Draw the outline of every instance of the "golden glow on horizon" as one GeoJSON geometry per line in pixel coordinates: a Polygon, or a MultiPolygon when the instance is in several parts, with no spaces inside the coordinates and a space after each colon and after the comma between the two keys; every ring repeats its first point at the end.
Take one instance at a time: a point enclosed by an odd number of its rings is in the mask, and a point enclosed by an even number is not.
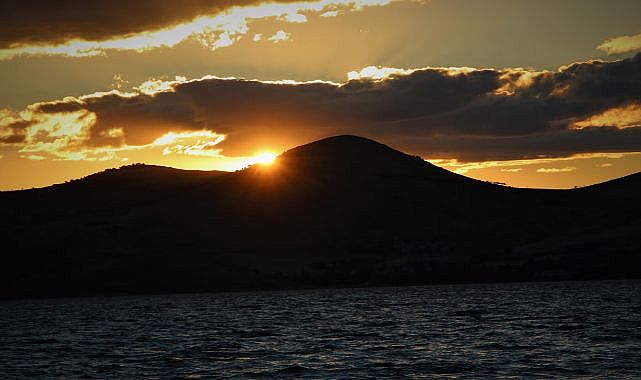
{"type": "Polygon", "coordinates": [[[265,165],[269,165],[273,164],[277,157],[277,155],[271,152],[267,151],[264,151],[257,154],[257,155],[253,157],[253,162],[258,164],[265,165]]]}
{"type": "MultiPolygon", "coordinates": [[[[594,47],[601,41],[635,50],[638,27],[605,28],[585,37],[589,44],[563,44],[562,52],[531,55],[528,43],[511,44],[499,37],[498,46],[494,36],[466,26],[463,9],[428,0],[301,0],[279,4],[258,1],[220,11],[211,9],[182,23],[105,39],[57,40],[58,45],[14,45],[12,49],[0,49],[1,79],[5,84],[4,104],[0,104],[0,189],[48,185],[126,163],[141,163],[186,169],[234,171],[258,163],[266,173],[274,172],[273,157],[285,150],[333,134],[351,133],[370,137],[404,152],[409,147],[393,143],[396,129],[387,140],[387,122],[360,130],[350,123],[358,118],[360,109],[343,113],[342,101],[328,98],[328,102],[301,101],[322,112],[305,112],[293,106],[274,107],[268,96],[264,106],[243,108],[243,102],[216,113],[201,105],[200,98],[185,97],[207,79],[251,80],[250,87],[263,88],[270,84],[294,85],[316,83],[339,88],[338,93],[371,96],[394,78],[410,75],[420,78],[422,69],[460,79],[459,84],[476,88],[487,81],[472,82],[486,70],[498,73],[499,86],[487,95],[490,101],[510,97],[529,96],[528,88],[543,88],[548,78],[567,68],[592,59],[606,64],[627,56],[608,58],[594,47]],[[587,45],[589,55],[573,47],[587,45]],[[97,56],[78,60],[66,56],[97,56]]],[[[641,153],[624,151],[632,145],[621,146],[622,153],[593,153],[551,158],[543,154],[528,159],[503,161],[500,154],[487,156],[494,161],[482,161],[482,156],[463,156],[457,161],[458,152],[419,150],[412,153],[434,154],[432,162],[452,171],[479,179],[500,181],[515,186],[540,187],[567,187],[592,183],[628,174],[641,168],[641,153]]],[[[636,136],[634,128],[641,127],[641,102],[632,96],[625,101],[570,113],[559,123],[579,134],[603,127],[598,133],[618,133],[614,127],[636,136]]],[[[553,81],[552,96],[572,96],[570,81],[553,81]]],[[[224,92],[211,93],[213,99],[227,100],[224,92]]],[[[486,19],[497,31],[510,30],[503,26],[486,19]]],[[[424,123],[419,119],[401,119],[400,123],[424,123]]],[[[441,124],[441,115],[424,122],[441,124]]],[[[473,11],[474,20],[486,22],[473,11]]]]}
{"type": "Polygon", "coordinates": [[[427,161],[437,166],[446,168],[458,174],[465,174],[469,171],[497,168],[504,172],[516,172],[515,167],[521,170],[526,167],[533,165],[537,165],[568,162],[576,162],[576,160],[601,159],[607,159],[614,160],[626,157],[632,157],[641,158],[639,152],[605,153],[598,153],[592,153],[576,154],[566,157],[541,158],[493,161],[471,162],[460,162],[455,159],[427,159],[427,161]]]}
{"type": "Polygon", "coordinates": [[[626,153],[596,153],[576,154],[569,157],[527,159],[502,161],[470,162],[460,162],[456,160],[440,159],[429,159],[428,161],[436,165],[459,174],[485,181],[505,183],[509,186],[535,188],[554,188],[559,189],[585,186],[605,181],[637,172],[641,161],[641,153],[634,152],[626,153]]]}
{"type": "Polygon", "coordinates": [[[257,153],[256,155],[247,157],[220,156],[220,164],[216,166],[217,169],[231,172],[243,169],[256,164],[266,168],[272,165],[276,162],[278,155],[270,151],[265,150],[257,153]]]}

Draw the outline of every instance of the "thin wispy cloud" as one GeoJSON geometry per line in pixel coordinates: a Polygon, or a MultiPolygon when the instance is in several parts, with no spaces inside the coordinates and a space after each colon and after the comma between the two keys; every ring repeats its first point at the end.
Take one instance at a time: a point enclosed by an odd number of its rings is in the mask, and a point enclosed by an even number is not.
{"type": "Polygon", "coordinates": [[[520,172],[524,169],[522,168],[503,168],[505,169],[500,169],[501,172],[516,173],[520,172]]]}
{"type": "Polygon", "coordinates": [[[587,161],[601,158],[606,159],[614,160],[626,158],[638,158],[641,153],[637,152],[629,152],[627,153],[588,153],[574,154],[563,157],[555,157],[492,161],[466,162],[459,161],[455,159],[429,159],[428,161],[438,166],[445,167],[459,174],[465,174],[471,171],[489,169],[499,169],[500,172],[511,173],[523,172],[528,167],[546,164],[560,164],[570,162],[576,162],[587,161]]]}
{"type": "Polygon", "coordinates": [[[536,169],[537,173],[558,173],[571,172],[577,170],[577,168],[572,166],[573,167],[553,168],[540,168],[536,169]]]}

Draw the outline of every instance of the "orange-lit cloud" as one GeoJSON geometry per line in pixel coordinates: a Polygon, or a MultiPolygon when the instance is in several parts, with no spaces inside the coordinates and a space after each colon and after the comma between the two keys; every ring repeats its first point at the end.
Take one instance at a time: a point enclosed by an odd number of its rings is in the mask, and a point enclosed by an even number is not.
{"type": "Polygon", "coordinates": [[[513,95],[517,92],[532,86],[535,81],[549,75],[554,75],[549,71],[537,71],[520,68],[512,68],[514,69],[505,70],[500,77],[503,85],[495,91],[495,94],[500,95],[513,95]]]}
{"type": "Polygon", "coordinates": [[[167,155],[220,157],[247,156],[262,145],[283,147],[334,134],[348,133],[371,137],[431,159],[455,159],[460,163],[497,162],[550,159],[580,154],[641,152],[641,126],[635,124],[639,113],[638,104],[630,101],[641,96],[641,54],[633,58],[613,62],[593,61],[571,64],[556,71],[532,72],[522,69],[433,68],[405,69],[370,67],[350,73],[349,80],[343,83],[324,82],[264,81],[208,76],[193,81],[179,76],[174,81],[150,80],[128,92],[112,91],[34,104],[19,112],[4,110],[0,122],[0,141],[16,146],[22,153],[43,155],[61,159],[119,159],[121,152],[148,148],[173,139],[164,149],[167,155]]]}
{"type": "Polygon", "coordinates": [[[617,54],[621,54],[641,50],[641,33],[635,35],[631,35],[621,36],[605,40],[604,42],[597,46],[597,49],[604,51],[610,55],[617,54]]]}
{"type": "Polygon", "coordinates": [[[505,169],[500,169],[501,173],[502,172],[516,173],[519,172],[523,170],[523,168],[503,168],[505,169]]]}
{"type": "Polygon", "coordinates": [[[219,135],[206,130],[200,131],[176,133],[171,132],[164,135],[155,140],[151,145],[164,147],[163,151],[163,155],[178,154],[213,157],[222,157],[221,152],[217,145],[225,139],[225,135],[219,135]]]}
{"type": "Polygon", "coordinates": [[[570,167],[556,168],[539,168],[535,171],[538,173],[558,173],[569,172],[577,170],[577,168],[572,166],[568,166],[570,167]]]}
{"type": "Polygon", "coordinates": [[[579,162],[584,160],[605,159],[614,160],[624,158],[630,158],[639,157],[640,152],[633,152],[631,153],[593,153],[575,154],[564,157],[538,158],[514,160],[492,161],[468,162],[462,162],[455,159],[428,159],[428,161],[438,166],[444,167],[459,174],[465,174],[472,171],[498,168],[500,172],[511,173],[518,173],[532,166],[547,164],[561,164],[571,162],[579,162]]]}
{"type": "Polygon", "coordinates": [[[595,115],[593,115],[584,120],[578,121],[573,124],[575,128],[584,128],[593,126],[598,127],[604,127],[613,126],[619,128],[624,128],[637,127],[641,126],[641,103],[633,103],[618,107],[610,108],[605,111],[595,115]]]}
{"type": "MultiPolygon", "coordinates": [[[[193,1],[160,5],[153,1],[145,1],[123,7],[107,2],[88,6],[99,8],[95,11],[112,17],[100,17],[88,24],[76,8],[68,15],[64,13],[64,5],[52,4],[42,9],[26,5],[21,16],[15,17],[16,11],[4,13],[4,17],[14,14],[14,20],[0,27],[0,34],[5,38],[0,40],[0,59],[7,59],[21,55],[52,55],[89,56],[102,54],[112,49],[141,51],[157,48],[174,46],[188,39],[192,39],[213,50],[233,45],[249,32],[251,22],[262,19],[274,19],[290,23],[303,23],[307,21],[305,14],[325,14],[331,12],[342,13],[362,10],[366,7],[386,5],[393,1],[417,1],[413,0],[272,0],[268,2],[252,0],[215,1],[211,0],[193,1]],[[36,25],[28,16],[35,12],[39,14],[46,10],[52,11],[46,22],[36,25]],[[136,24],[138,20],[147,21],[136,24]],[[136,16],[146,14],[141,18],[136,16]]],[[[279,29],[270,39],[275,42],[287,40],[290,35],[279,29]]]]}
{"type": "Polygon", "coordinates": [[[46,157],[39,155],[23,155],[20,157],[25,158],[31,160],[45,160],[46,158],[46,157]]]}

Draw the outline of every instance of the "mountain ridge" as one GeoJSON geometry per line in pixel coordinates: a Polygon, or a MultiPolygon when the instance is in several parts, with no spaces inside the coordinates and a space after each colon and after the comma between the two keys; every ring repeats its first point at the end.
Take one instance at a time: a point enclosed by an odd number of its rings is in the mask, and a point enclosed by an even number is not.
{"type": "Polygon", "coordinates": [[[297,147],[282,154],[272,166],[255,165],[236,172],[194,172],[154,166],[135,165],[99,173],[70,183],[34,190],[0,193],[0,205],[6,214],[0,223],[0,237],[7,248],[0,256],[0,297],[31,296],[297,288],[307,287],[393,285],[459,282],[621,278],[640,277],[641,209],[637,201],[641,173],[587,188],[551,191],[500,186],[455,174],[376,142],[355,136],[338,136],[297,147]]]}
{"type": "MultiPolygon", "coordinates": [[[[593,188],[602,185],[624,181],[634,182],[641,181],[641,171],[601,182],[571,189],[522,188],[505,185],[500,185],[487,181],[479,180],[449,171],[424,160],[419,156],[413,156],[397,150],[389,146],[364,137],[353,135],[337,135],[317,140],[292,148],[277,156],[278,161],[293,159],[301,159],[319,161],[325,161],[336,153],[338,147],[342,148],[343,154],[339,155],[340,160],[335,160],[329,164],[335,165],[344,162],[377,163],[381,157],[376,155],[364,156],[360,154],[345,158],[344,152],[358,150],[362,152],[365,147],[370,151],[383,152],[394,161],[404,160],[419,163],[436,171],[435,175],[444,174],[461,179],[516,189],[565,191],[569,190],[593,188]]],[[[134,163],[116,168],[110,168],[79,178],[43,187],[28,189],[5,190],[0,193],[11,193],[54,188],[63,185],[73,184],[77,185],[81,183],[94,180],[109,175],[126,175],[140,174],[144,176],[150,176],[154,174],[161,174],[165,176],[176,175],[184,179],[191,175],[204,178],[241,172],[251,169],[261,168],[262,164],[254,164],[246,168],[235,171],[181,169],[168,166],[138,163],[134,163]]],[[[126,180],[137,179],[133,177],[126,180]]]]}

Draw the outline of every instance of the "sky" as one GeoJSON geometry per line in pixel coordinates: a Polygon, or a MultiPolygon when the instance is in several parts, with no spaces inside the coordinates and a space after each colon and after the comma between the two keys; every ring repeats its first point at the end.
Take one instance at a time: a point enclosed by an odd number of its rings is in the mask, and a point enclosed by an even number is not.
{"type": "Polygon", "coordinates": [[[641,171],[641,19],[641,1],[551,0],[315,0],[311,1],[187,0],[178,2],[167,0],[58,2],[8,0],[0,4],[0,191],[52,185],[108,168],[137,163],[206,170],[236,170],[252,163],[267,152],[276,154],[310,141],[338,134],[352,134],[371,138],[466,176],[519,187],[568,188],[601,182],[641,171]]]}

